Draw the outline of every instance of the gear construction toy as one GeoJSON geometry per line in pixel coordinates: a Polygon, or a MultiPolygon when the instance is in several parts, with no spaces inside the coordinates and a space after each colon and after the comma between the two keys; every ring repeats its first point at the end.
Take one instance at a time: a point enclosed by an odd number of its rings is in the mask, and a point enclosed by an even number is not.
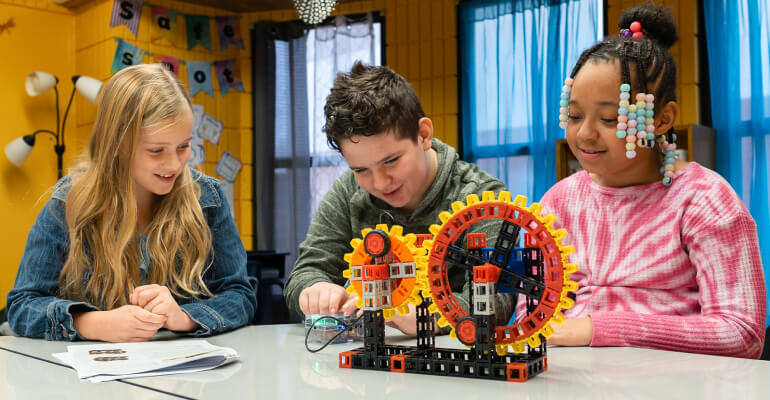
{"type": "Polygon", "coordinates": [[[375,229],[363,229],[361,238],[351,240],[353,251],[344,256],[350,267],[342,274],[352,282],[347,291],[358,295],[358,307],[363,310],[364,347],[339,354],[339,367],[477,378],[523,382],[547,369],[545,340],[552,334],[551,322],[561,323],[564,319],[561,310],[570,308],[575,303],[567,294],[577,289],[577,283],[569,279],[569,275],[577,270],[577,265],[569,263],[568,257],[575,249],[560,243],[567,233],[564,229],[554,230],[554,215],[540,216],[541,204],[535,203],[527,207],[525,196],[518,196],[512,201],[509,192],[500,192],[496,199],[493,192],[483,192],[481,201],[476,194],[466,197],[467,204],[459,201],[452,204],[452,212],[444,211],[439,216],[442,224],[430,226],[431,235],[404,234],[401,226],[377,225],[375,229]],[[396,314],[408,314],[410,302],[416,309],[417,346],[389,345],[385,343],[385,320],[396,314]],[[521,294],[526,302],[526,314],[510,326],[496,326],[494,300],[496,293],[521,294]],[[449,284],[448,273],[450,267],[465,270],[471,287],[469,295],[470,310],[464,309],[454,296],[449,284]],[[435,348],[434,321],[440,327],[451,326],[450,335],[469,349],[435,348]],[[492,247],[486,247],[489,226],[499,227],[492,247]],[[521,230],[524,230],[524,247],[516,247],[521,230]]]}

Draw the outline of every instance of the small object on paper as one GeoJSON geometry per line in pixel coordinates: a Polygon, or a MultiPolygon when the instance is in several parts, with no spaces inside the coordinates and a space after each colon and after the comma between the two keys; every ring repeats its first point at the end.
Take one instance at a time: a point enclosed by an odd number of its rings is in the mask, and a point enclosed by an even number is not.
{"type": "Polygon", "coordinates": [[[223,127],[223,123],[214,117],[209,114],[204,112],[201,117],[200,123],[197,131],[199,135],[205,139],[209,140],[212,144],[217,145],[220,138],[223,127]]]}
{"type": "Polygon", "coordinates": [[[234,182],[236,177],[242,166],[242,163],[238,159],[234,157],[228,152],[224,152],[221,157],[214,171],[221,177],[226,180],[230,182],[234,182]]]}
{"type": "Polygon", "coordinates": [[[75,369],[80,379],[87,379],[93,382],[102,382],[111,380],[201,371],[212,369],[236,361],[240,357],[234,349],[212,345],[205,340],[194,339],[192,340],[183,340],[135,343],[106,343],[90,345],[80,345],[68,346],[68,352],[52,354],[57,358],[75,369]]]}

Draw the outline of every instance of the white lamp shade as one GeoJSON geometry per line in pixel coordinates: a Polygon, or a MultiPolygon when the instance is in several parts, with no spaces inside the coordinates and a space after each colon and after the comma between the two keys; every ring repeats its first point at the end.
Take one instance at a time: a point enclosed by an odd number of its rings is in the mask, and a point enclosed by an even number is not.
{"type": "Polygon", "coordinates": [[[90,77],[84,76],[80,76],[75,83],[75,86],[78,91],[91,102],[95,104],[99,92],[103,84],[102,82],[96,79],[90,77]]]}
{"type": "Polygon", "coordinates": [[[54,87],[57,83],[57,79],[54,75],[44,72],[35,71],[29,74],[26,79],[25,85],[27,93],[31,96],[36,96],[54,87]]]}
{"type": "Polygon", "coordinates": [[[25,141],[23,137],[19,137],[14,140],[6,145],[5,150],[6,155],[10,162],[17,166],[21,166],[27,158],[32,150],[32,146],[25,141]]]}

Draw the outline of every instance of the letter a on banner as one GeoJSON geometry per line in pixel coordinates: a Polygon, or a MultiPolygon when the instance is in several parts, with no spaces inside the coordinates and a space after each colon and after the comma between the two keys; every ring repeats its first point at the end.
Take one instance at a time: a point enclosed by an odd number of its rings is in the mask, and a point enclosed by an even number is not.
{"type": "Polygon", "coordinates": [[[152,15],[153,23],[151,29],[150,41],[155,41],[161,38],[164,38],[172,44],[176,44],[177,30],[177,18],[178,14],[176,11],[157,6],[152,6],[152,15]]]}
{"type": "Polygon", "coordinates": [[[115,38],[118,44],[111,69],[111,75],[121,70],[126,67],[141,64],[144,56],[144,50],[132,45],[129,43],[117,38],[115,38]]]}
{"type": "Polygon", "coordinates": [[[198,91],[203,91],[213,98],[213,84],[211,74],[212,63],[204,61],[199,62],[193,61],[187,61],[188,85],[191,97],[195,96],[198,91]]]}
{"type": "Polygon", "coordinates": [[[126,25],[130,31],[134,34],[135,38],[137,36],[138,28],[143,2],[140,0],[114,0],[110,23],[110,27],[114,27],[120,25],[126,25]]]}

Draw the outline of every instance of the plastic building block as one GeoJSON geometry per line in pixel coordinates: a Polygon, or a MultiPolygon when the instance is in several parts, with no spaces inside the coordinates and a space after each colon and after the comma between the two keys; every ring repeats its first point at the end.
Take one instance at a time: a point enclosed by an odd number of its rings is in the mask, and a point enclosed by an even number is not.
{"type": "Polygon", "coordinates": [[[439,213],[440,224],[429,227],[431,234],[403,235],[402,227],[381,225],[362,231],[362,238],[350,241],[354,251],[344,256],[350,267],[342,274],[352,280],[349,292],[358,294],[363,310],[363,347],[340,353],[340,368],[363,369],[523,382],[547,370],[546,339],[553,331],[549,323],[564,321],[561,310],[569,308],[575,303],[567,294],[577,289],[577,284],[569,279],[569,275],[577,270],[577,266],[568,262],[574,248],[560,244],[567,232],[553,229],[555,219],[552,215],[540,216],[541,206],[537,203],[527,206],[525,197],[519,195],[512,201],[509,192],[500,192],[498,198],[491,192],[484,192],[481,200],[474,194],[466,198],[467,204],[459,201],[452,204],[452,210],[439,213]],[[384,322],[395,310],[401,313],[408,311],[407,303],[416,304],[417,346],[389,345],[385,343],[384,322]],[[495,326],[495,295],[502,292],[524,295],[528,315],[510,326],[495,326]],[[460,307],[447,283],[449,266],[464,269],[472,286],[469,300],[471,310],[460,307]],[[451,327],[450,336],[469,346],[467,350],[435,348],[434,325],[451,327]],[[502,220],[493,247],[487,247],[487,234],[466,232],[475,224],[486,219],[502,220]],[[516,247],[523,229],[525,247],[516,247]]]}

